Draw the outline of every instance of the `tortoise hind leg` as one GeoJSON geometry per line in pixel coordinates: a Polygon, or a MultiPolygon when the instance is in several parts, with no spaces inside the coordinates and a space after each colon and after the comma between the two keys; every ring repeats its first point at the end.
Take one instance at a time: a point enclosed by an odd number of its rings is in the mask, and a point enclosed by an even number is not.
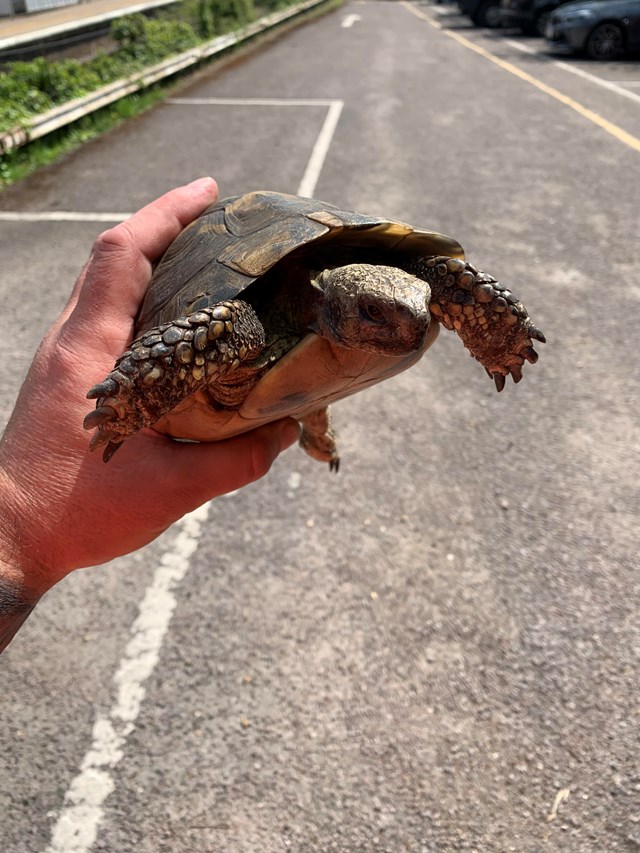
{"type": "Polygon", "coordinates": [[[183,400],[205,385],[215,383],[217,377],[236,369],[243,361],[257,357],[265,346],[264,330],[254,311],[248,304],[238,300],[229,300],[148,330],[133,341],[126,352],[121,355],[107,377],[88,392],[87,397],[96,400],[96,409],[84,418],[85,429],[98,428],[90,443],[91,449],[104,445],[103,460],[108,461],[125,439],[141,429],[151,426],[183,400]]]}
{"type": "Polygon", "coordinates": [[[302,426],[302,431],[299,444],[312,458],[322,462],[328,462],[331,471],[338,472],[340,463],[334,432],[331,423],[329,408],[325,407],[310,414],[303,418],[299,419],[302,426]]]}

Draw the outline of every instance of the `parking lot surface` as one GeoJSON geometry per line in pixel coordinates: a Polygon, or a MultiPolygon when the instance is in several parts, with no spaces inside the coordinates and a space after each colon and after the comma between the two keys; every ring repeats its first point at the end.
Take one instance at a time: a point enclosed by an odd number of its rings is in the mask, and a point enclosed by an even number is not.
{"type": "Polygon", "coordinates": [[[471,260],[513,287],[549,340],[520,383],[497,395],[483,371],[448,332],[414,369],[334,407],[343,464],[337,477],[295,448],[284,453],[264,480],[199,510],[135,555],[68,577],[44,599],[1,659],[0,801],[3,847],[11,853],[162,853],[478,851],[610,853],[640,849],[638,553],[640,371],[638,366],[640,111],[637,64],[563,63],[539,53],[535,40],[475,29],[451,7],[375,0],[351,3],[185,85],[170,100],[0,194],[0,277],[5,333],[0,339],[0,408],[5,421],[38,341],[62,305],[97,233],[169,188],[210,172],[226,196],[257,188],[311,193],[339,206],[393,217],[457,237],[471,260]],[[141,648],[142,626],[156,627],[157,645],[141,648]]]}

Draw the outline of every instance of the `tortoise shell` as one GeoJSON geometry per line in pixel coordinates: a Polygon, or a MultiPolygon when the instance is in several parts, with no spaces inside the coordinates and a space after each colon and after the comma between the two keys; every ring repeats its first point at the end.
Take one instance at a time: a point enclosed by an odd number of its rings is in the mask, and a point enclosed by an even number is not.
{"type": "MultiPolygon", "coordinates": [[[[383,263],[391,266],[398,265],[394,259],[442,255],[464,259],[464,251],[456,240],[438,233],[420,230],[399,222],[345,211],[323,202],[275,192],[258,191],[216,202],[182,232],[166,252],[156,270],[141,308],[137,325],[137,335],[164,322],[169,322],[220,301],[237,298],[253,283],[279,264],[294,261],[318,270],[354,263],[383,263]]],[[[264,281],[272,284],[278,280],[275,274],[264,281]]],[[[306,278],[301,280],[301,286],[309,286],[306,278]]]]}
{"type": "MultiPolygon", "coordinates": [[[[455,239],[398,222],[345,211],[324,202],[273,192],[259,191],[218,201],[186,228],[170,246],[156,269],[139,314],[136,335],[142,335],[145,331],[225,300],[243,298],[259,289],[261,302],[277,309],[281,294],[279,285],[283,277],[298,279],[300,288],[309,287],[309,272],[356,263],[374,263],[395,266],[409,258],[436,255],[464,258],[463,249],[455,239]]],[[[440,324],[433,322],[422,349],[401,357],[342,349],[311,332],[283,355],[249,392],[239,408],[214,407],[205,389],[189,396],[153,425],[154,429],[177,438],[196,440],[219,439],[235,435],[285,415],[300,418],[335,401],[383,380],[415,364],[437,337],[440,324]]]]}

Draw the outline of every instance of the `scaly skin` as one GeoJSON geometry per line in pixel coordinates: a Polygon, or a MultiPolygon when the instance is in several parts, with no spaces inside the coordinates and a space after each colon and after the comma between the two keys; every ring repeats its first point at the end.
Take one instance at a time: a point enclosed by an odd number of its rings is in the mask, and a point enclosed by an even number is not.
{"type": "Polygon", "coordinates": [[[417,260],[406,266],[407,271],[428,282],[431,288],[430,310],[433,316],[448,329],[455,330],[474,358],[481,362],[494,381],[498,392],[504,388],[505,378],[510,374],[516,383],[522,379],[522,366],[526,360],[533,364],[539,359],[532,341],[545,342],[545,336],[532,322],[524,306],[509,290],[490,275],[461,260],[445,257],[431,257],[417,260]]]}
{"type": "Polygon", "coordinates": [[[340,458],[338,452],[335,433],[332,427],[329,408],[325,407],[300,419],[302,430],[299,443],[306,453],[318,461],[327,462],[331,471],[339,472],[340,458]]]}
{"type": "Polygon", "coordinates": [[[251,306],[239,300],[230,300],[152,329],[139,336],[120,357],[107,377],[88,392],[87,398],[97,400],[97,408],[84,418],[85,429],[99,428],[90,442],[91,449],[106,444],[103,456],[107,462],[128,436],[155,423],[186,397],[205,385],[215,383],[216,377],[234,370],[243,362],[256,358],[265,347],[264,330],[251,306]]]}

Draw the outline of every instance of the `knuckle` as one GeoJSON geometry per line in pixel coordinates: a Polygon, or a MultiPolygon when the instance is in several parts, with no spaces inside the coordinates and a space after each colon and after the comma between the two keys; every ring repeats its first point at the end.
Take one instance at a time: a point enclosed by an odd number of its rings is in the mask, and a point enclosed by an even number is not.
{"type": "Polygon", "coordinates": [[[134,245],[134,237],[130,226],[128,222],[124,221],[113,227],[102,232],[96,239],[93,245],[93,254],[106,255],[130,251],[134,245]]]}

